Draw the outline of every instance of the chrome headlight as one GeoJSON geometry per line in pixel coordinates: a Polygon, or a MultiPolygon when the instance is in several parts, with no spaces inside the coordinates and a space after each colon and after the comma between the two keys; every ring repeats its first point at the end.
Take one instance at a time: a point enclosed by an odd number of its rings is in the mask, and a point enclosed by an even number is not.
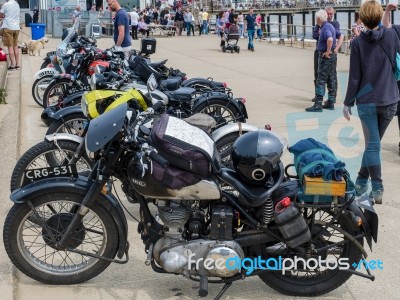
{"type": "Polygon", "coordinates": [[[82,95],[81,100],[81,107],[82,111],[86,118],[87,116],[88,118],[88,109],[86,99],[87,92],[86,92],[82,95]]]}
{"type": "Polygon", "coordinates": [[[92,92],[94,90],[96,90],[96,73],[95,73],[90,77],[89,82],[92,92]]]}

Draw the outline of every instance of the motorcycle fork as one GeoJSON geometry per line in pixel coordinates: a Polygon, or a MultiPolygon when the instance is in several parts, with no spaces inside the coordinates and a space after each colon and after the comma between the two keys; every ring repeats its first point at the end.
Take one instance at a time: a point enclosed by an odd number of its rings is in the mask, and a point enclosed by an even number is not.
{"type": "Polygon", "coordinates": [[[89,211],[88,207],[92,205],[96,200],[98,195],[101,193],[104,186],[110,177],[112,173],[113,167],[116,163],[120,156],[124,150],[123,146],[118,148],[117,152],[112,151],[108,151],[108,152],[104,160],[105,164],[102,168],[101,165],[102,160],[99,160],[96,164],[93,170],[97,170],[98,174],[96,178],[93,182],[88,191],[83,199],[79,208],[77,212],[69,225],[66,230],[60,241],[58,242],[57,247],[63,249],[68,246],[79,223],[83,218],[89,211]]]}

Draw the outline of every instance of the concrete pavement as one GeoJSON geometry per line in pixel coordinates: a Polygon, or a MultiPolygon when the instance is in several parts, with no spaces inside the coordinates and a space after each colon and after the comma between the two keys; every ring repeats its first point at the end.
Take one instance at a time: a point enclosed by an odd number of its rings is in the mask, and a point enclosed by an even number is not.
{"type": "MultiPolygon", "coordinates": [[[[322,113],[306,114],[303,109],[312,104],[310,100],[313,96],[313,52],[262,42],[256,42],[254,53],[247,51],[246,40],[240,40],[241,54],[224,53],[218,48],[219,40],[216,36],[182,37],[157,39],[157,53],[152,56],[153,61],[168,58],[168,66],[178,68],[187,73],[189,78],[198,76],[203,77],[211,76],[217,80],[227,82],[235,96],[245,97],[249,118],[248,122],[262,127],[267,123],[271,124],[273,129],[288,138],[291,144],[304,136],[313,137],[326,143],[351,166],[356,166],[364,143],[356,138],[361,134],[358,120],[354,116],[350,123],[341,118],[341,105],[346,84],[349,61],[348,56],[338,56],[339,88],[337,110],[322,113]],[[347,132],[349,125],[353,131],[347,132]],[[344,141],[338,138],[344,135],[344,141]]],[[[198,283],[189,281],[180,276],[157,274],[143,264],[146,258],[140,238],[136,232],[136,225],[132,218],[127,216],[129,224],[130,260],[126,265],[112,265],[100,275],[86,283],[72,286],[48,286],[27,277],[13,267],[5,252],[3,243],[0,243],[0,294],[2,299],[117,299],[197,299],[198,283]]],[[[375,245],[369,259],[380,259],[384,264],[384,271],[372,271],[377,279],[373,282],[353,275],[342,287],[318,299],[358,299],[365,298],[394,299],[399,297],[400,289],[396,283],[400,281],[397,253],[400,246],[398,236],[400,206],[398,198],[400,191],[399,184],[400,158],[398,154],[399,131],[395,120],[390,126],[382,142],[382,156],[385,187],[384,204],[375,207],[380,216],[379,233],[379,243],[375,245]]],[[[40,120],[41,110],[33,100],[31,94],[34,73],[38,70],[45,52],[55,49],[59,41],[51,39],[41,57],[22,55],[22,71],[9,72],[7,80],[8,105],[0,105],[0,156],[2,172],[0,172],[0,230],[7,212],[12,204],[9,200],[9,179],[17,158],[31,146],[42,140],[46,129],[40,120]]],[[[221,299],[294,299],[279,294],[255,277],[234,283],[221,299]]],[[[210,284],[209,299],[213,299],[222,286],[210,284]]],[[[111,47],[111,39],[98,39],[99,48],[111,47]]],[[[137,206],[124,202],[129,210],[138,215],[137,206]]],[[[136,40],[133,47],[140,48],[136,40]]]]}

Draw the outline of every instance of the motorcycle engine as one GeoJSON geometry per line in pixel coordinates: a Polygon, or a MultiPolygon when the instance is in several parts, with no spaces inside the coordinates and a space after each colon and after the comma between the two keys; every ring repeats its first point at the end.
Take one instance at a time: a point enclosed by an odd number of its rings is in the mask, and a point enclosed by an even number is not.
{"type": "MultiPolygon", "coordinates": [[[[158,204],[159,216],[166,229],[163,237],[156,242],[153,251],[153,258],[164,270],[170,273],[189,275],[201,275],[217,277],[230,277],[241,271],[240,268],[236,268],[232,265],[238,258],[243,259],[244,255],[242,248],[238,243],[232,240],[223,240],[224,232],[231,232],[233,228],[226,228],[221,232],[219,232],[217,239],[212,240],[212,235],[210,240],[201,238],[199,234],[206,228],[203,211],[189,207],[187,203],[167,201],[160,201],[158,204]],[[185,238],[185,231],[192,235],[192,240],[186,240],[185,238]]],[[[219,224],[221,220],[226,220],[226,211],[219,207],[213,210],[211,219],[212,225],[219,224]]]]}

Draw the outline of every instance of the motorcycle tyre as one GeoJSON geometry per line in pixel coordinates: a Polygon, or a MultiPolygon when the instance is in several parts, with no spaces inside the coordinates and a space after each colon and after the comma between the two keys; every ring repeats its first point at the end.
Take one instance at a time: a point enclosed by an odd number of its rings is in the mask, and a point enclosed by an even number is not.
{"type": "MultiPolygon", "coordinates": [[[[14,204],[6,218],[3,231],[3,240],[6,251],[13,264],[22,272],[26,275],[36,280],[47,284],[60,285],[64,285],[79,284],[97,276],[107,268],[111,262],[99,259],[94,265],[82,272],[63,276],[46,273],[39,270],[26,261],[20,251],[17,240],[18,229],[25,217],[31,210],[27,204],[14,204]]],[[[99,218],[105,225],[105,231],[107,239],[105,249],[102,255],[109,258],[114,258],[117,252],[118,244],[118,230],[114,221],[107,209],[102,206],[97,204],[89,208],[96,213],[99,218]]],[[[64,194],[63,199],[67,199],[72,202],[80,203],[84,196],[65,191],[65,192],[43,194],[30,200],[35,207],[54,200],[57,195],[64,194]]]]}
{"type": "MultiPolygon", "coordinates": [[[[70,141],[57,140],[58,148],[53,142],[47,141],[43,141],[35,145],[29,149],[20,157],[15,166],[12,173],[10,183],[10,188],[11,192],[21,187],[22,180],[24,173],[28,168],[34,161],[36,159],[44,153],[52,151],[61,149],[66,150],[72,153],[76,152],[79,145],[80,144],[70,141]]],[[[91,168],[95,163],[89,158],[85,152],[81,156],[80,161],[83,160],[84,163],[91,168]]],[[[57,165],[51,155],[46,155],[46,157],[49,161],[48,163],[53,165],[57,165]]]]}
{"type": "Polygon", "coordinates": [[[46,90],[43,96],[43,108],[45,109],[48,107],[58,107],[59,105],[59,101],[57,104],[49,105],[49,95],[52,90],[55,86],[64,85],[64,92],[67,88],[67,84],[68,86],[71,82],[71,80],[66,78],[59,78],[61,79],[56,79],[52,80],[46,90]]]}
{"type": "Polygon", "coordinates": [[[234,142],[243,134],[247,133],[248,132],[243,132],[240,136],[239,132],[233,132],[224,136],[215,143],[217,149],[220,154],[221,160],[225,167],[227,167],[233,170],[233,167],[232,162],[230,156],[231,150],[232,152],[234,142]],[[228,148],[227,149],[223,149],[223,153],[219,150],[223,148],[221,147],[225,147],[228,146],[228,148]]]}
{"type": "MultiPolygon", "coordinates": [[[[53,121],[49,127],[46,133],[46,135],[52,134],[60,132],[64,132],[66,131],[59,131],[62,126],[65,126],[66,123],[74,121],[82,121],[82,124],[84,121],[88,121],[87,117],[82,113],[74,113],[53,121]]],[[[82,129],[79,130],[83,132],[83,123],[82,125],[82,129]]],[[[65,133],[69,133],[73,134],[75,133],[69,132],[65,133]]]]}
{"type": "Polygon", "coordinates": [[[42,80],[44,80],[45,79],[47,83],[50,83],[52,79],[53,75],[49,76],[45,76],[34,81],[33,85],[32,86],[32,95],[34,100],[38,105],[42,107],[44,106],[43,101],[43,99],[40,99],[38,93],[38,86],[39,84],[43,84],[42,80]]]}
{"type": "MultiPolygon", "coordinates": [[[[345,283],[350,278],[352,274],[344,271],[337,270],[333,273],[325,280],[323,281],[317,277],[310,278],[309,280],[300,278],[297,279],[297,284],[293,283],[290,278],[281,274],[281,271],[273,272],[269,272],[259,275],[260,279],[270,287],[283,294],[292,296],[311,297],[319,296],[330,292],[336,289],[345,283]]],[[[359,248],[349,241],[349,247],[346,254],[339,257],[347,257],[350,264],[353,262],[359,262],[362,257],[362,254],[359,248]]],[[[338,220],[341,222],[341,228],[350,233],[353,237],[360,233],[348,218],[342,215],[338,220]]],[[[358,240],[362,246],[363,244],[363,240],[358,240]]],[[[353,269],[355,268],[349,266],[353,269]]]]}
{"type": "MultiPolygon", "coordinates": [[[[208,101],[204,101],[202,104],[197,107],[195,111],[193,111],[193,114],[198,113],[202,113],[204,109],[208,108],[214,105],[217,105],[222,107],[230,111],[232,117],[236,119],[219,125],[217,121],[217,128],[232,122],[234,123],[241,122],[246,122],[242,112],[235,105],[230,102],[228,104],[228,100],[224,99],[220,99],[216,98],[217,99],[209,99],[208,101]]],[[[235,100],[230,100],[233,101],[235,100]]]]}

